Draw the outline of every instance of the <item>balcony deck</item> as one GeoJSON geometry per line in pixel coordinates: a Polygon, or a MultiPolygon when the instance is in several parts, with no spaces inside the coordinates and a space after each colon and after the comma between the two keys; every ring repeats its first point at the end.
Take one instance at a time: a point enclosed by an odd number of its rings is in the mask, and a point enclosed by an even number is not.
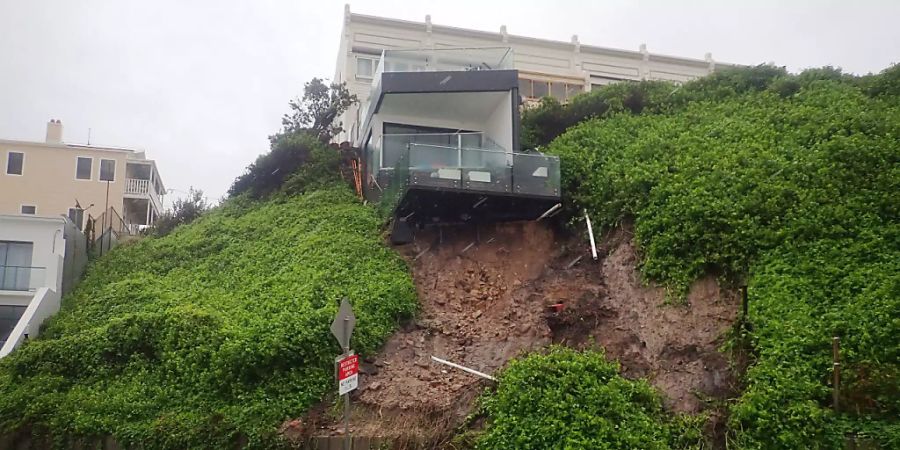
{"type": "Polygon", "coordinates": [[[151,180],[144,179],[126,178],[125,183],[124,195],[128,198],[132,198],[149,199],[153,204],[154,209],[159,212],[162,211],[162,202],[153,185],[151,180]]]}
{"type": "Polygon", "coordinates": [[[418,212],[420,216],[416,220],[426,222],[455,222],[465,217],[499,220],[533,219],[558,201],[560,196],[560,167],[558,157],[536,153],[517,153],[505,151],[479,133],[386,135],[368,157],[369,165],[367,197],[371,201],[381,202],[383,208],[402,216],[418,212]],[[457,146],[439,145],[427,143],[450,137],[456,139],[457,146]],[[483,205],[491,197],[503,198],[503,201],[493,201],[487,206],[483,205]]]}

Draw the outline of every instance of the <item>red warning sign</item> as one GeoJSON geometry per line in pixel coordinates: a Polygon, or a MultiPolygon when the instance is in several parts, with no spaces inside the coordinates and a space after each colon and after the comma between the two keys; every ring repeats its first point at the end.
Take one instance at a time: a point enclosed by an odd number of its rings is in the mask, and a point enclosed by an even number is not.
{"type": "Polygon", "coordinates": [[[339,395],[343,395],[357,388],[358,384],[359,363],[357,354],[353,354],[338,360],[338,373],[339,395]]]}

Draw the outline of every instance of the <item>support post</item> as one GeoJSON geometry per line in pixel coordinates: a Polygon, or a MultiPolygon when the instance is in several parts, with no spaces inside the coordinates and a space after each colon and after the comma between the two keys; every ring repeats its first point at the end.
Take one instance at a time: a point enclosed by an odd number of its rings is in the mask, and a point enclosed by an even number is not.
{"type": "Polygon", "coordinates": [[[840,369],[841,365],[840,360],[840,338],[836,336],[832,338],[833,356],[833,408],[835,412],[839,412],[840,408],[840,404],[839,400],[840,394],[840,369]]]}
{"type": "MultiPolygon", "coordinates": [[[[350,392],[344,394],[344,432],[345,436],[344,443],[344,450],[351,450],[352,442],[352,438],[350,434],[349,416],[350,414],[350,392]]],[[[343,341],[344,358],[350,357],[350,346],[349,325],[348,327],[349,318],[345,317],[344,320],[345,324],[344,329],[344,343],[343,341]]]]}
{"type": "Polygon", "coordinates": [[[458,167],[462,168],[462,139],[462,135],[461,134],[457,134],[458,140],[457,144],[458,156],[458,167]]]}

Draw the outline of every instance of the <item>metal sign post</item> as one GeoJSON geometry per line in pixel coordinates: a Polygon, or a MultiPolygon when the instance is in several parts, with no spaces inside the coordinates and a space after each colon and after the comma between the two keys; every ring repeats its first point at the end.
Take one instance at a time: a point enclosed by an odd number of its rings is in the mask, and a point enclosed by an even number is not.
{"type": "Polygon", "coordinates": [[[343,354],[338,363],[338,372],[339,394],[344,396],[344,429],[345,435],[344,450],[351,450],[351,439],[349,423],[350,405],[350,392],[358,386],[358,356],[351,353],[350,346],[350,338],[356,323],[356,319],[351,306],[347,298],[343,298],[338,313],[331,325],[330,329],[341,345],[343,354]]]}

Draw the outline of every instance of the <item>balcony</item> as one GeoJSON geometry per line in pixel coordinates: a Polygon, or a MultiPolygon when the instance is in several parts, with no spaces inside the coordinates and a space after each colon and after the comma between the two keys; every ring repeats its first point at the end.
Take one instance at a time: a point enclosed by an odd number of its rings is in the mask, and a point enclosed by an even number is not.
{"type": "Polygon", "coordinates": [[[477,92],[502,92],[518,86],[518,74],[514,68],[513,51],[507,47],[489,47],[487,48],[459,48],[396,50],[384,50],[374,73],[369,98],[361,112],[362,120],[367,123],[361,129],[367,129],[370,118],[380,107],[384,96],[392,94],[409,94],[477,92]]]}
{"type": "Polygon", "coordinates": [[[0,265],[0,291],[32,292],[41,287],[47,286],[46,268],[42,267],[38,267],[7,265],[0,265]]]}
{"type": "Polygon", "coordinates": [[[372,187],[368,191],[370,201],[379,201],[388,209],[395,209],[409,190],[426,190],[486,195],[492,194],[533,198],[558,199],[560,191],[560,166],[558,157],[535,153],[518,153],[506,151],[481,133],[436,134],[400,134],[384,135],[378,145],[368,150],[369,172],[369,182],[372,187]]]}
{"type": "Polygon", "coordinates": [[[378,75],[387,72],[416,72],[439,71],[473,71],[496,70],[514,70],[514,61],[512,49],[508,47],[487,47],[485,48],[460,48],[384,50],[375,73],[376,75],[372,83],[377,83],[378,75]]]}
{"type": "Polygon", "coordinates": [[[125,178],[125,184],[124,193],[126,197],[135,198],[140,198],[149,199],[153,204],[155,211],[162,211],[162,204],[157,192],[152,181],[147,179],[125,178]]]}

